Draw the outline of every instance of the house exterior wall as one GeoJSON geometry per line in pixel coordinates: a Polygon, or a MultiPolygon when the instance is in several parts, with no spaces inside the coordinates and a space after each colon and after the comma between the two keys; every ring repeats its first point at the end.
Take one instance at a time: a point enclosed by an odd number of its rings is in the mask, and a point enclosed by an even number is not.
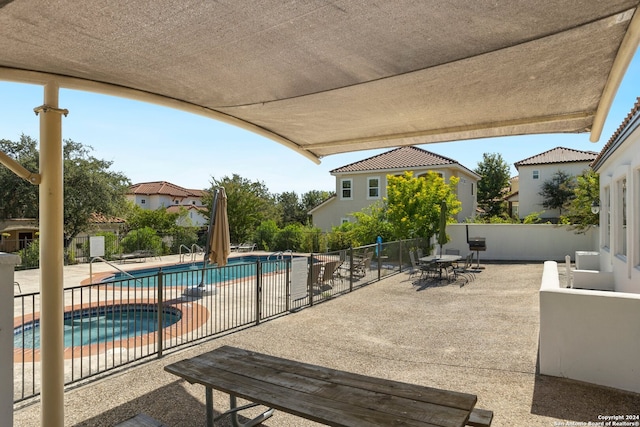
{"type": "Polygon", "coordinates": [[[208,225],[208,221],[198,210],[189,207],[194,206],[199,207],[204,206],[201,199],[197,197],[189,197],[182,199],[176,199],[168,195],[151,194],[149,195],[135,195],[129,194],[126,198],[143,209],[150,210],[155,210],[163,207],[168,208],[172,206],[184,206],[188,211],[188,217],[191,222],[179,221],[177,225],[184,226],[193,226],[198,227],[208,225]]]}
{"type": "Polygon", "coordinates": [[[539,216],[542,218],[557,218],[561,215],[557,209],[547,209],[543,208],[543,197],[539,194],[545,181],[550,180],[554,174],[561,170],[575,177],[581,174],[590,168],[589,162],[574,162],[570,163],[564,163],[533,165],[523,165],[519,167],[518,192],[519,190],[518,205],[518,215],[521,220],[531,213],[545,211],[539,216]],[[534,177],[534,171],[538,172],[536,180],[534,177]]]}
{"type": "Polygon", "coordinates": [[[640,127],[637,127],[626,139],[603,163],[597,171],[600,176],[600,267],[601,271],[613,271],[615,291],[640,293],[640,127]],[[622,203],[623,193],[621,186],[622,180],[626,180],[626,202],[622,203]],[[626,206],[626,215],[622,214],[626,206]],[[626,216],[626,227],[624,223],[626,216]]]}
{"type": "MultiPolygon", "coordinates": [[[[356,173],[336,174],[335,190],[336,194],[335,198],[315,209],[312,213],[313,225],[327,232],[334,227],[339,226],[344,220],[355,221],[351,213],[360,211],[377,202],[382,203],[387,194],[387,175],[402,175],[406,171],[390,170],[381,170],[356,173]],[[370,197],[368,183],[371,178],[377,178],[379,183],[379,197],[370,197]],[[343,197],[342,184],[346,179],[351,181],[351,198],[343,197]]],[[[431,171],[442,174],[446,183],[453,175],[460,178],[457,189],[457,195],[462,205],[462,209],[455,218],[460,221],[474,216],[477,206],[477,179],[473,176],[455,168],[448,168],[428,169],[411,170],[416,177],[431,171]]]]}
{"type": "Polygon", "coordinates": [[[131,201],[143,209],[151,210],[155,210],[164,207],[168,207],[172,205],[172,199],[170,196],[162,195],[127,195],[127,199],[131,201]]]}

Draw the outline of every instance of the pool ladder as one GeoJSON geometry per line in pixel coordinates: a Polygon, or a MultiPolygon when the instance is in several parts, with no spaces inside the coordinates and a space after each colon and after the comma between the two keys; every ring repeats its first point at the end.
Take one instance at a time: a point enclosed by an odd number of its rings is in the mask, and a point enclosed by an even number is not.
{"type": "Polygon", "coordinates": [[[277,261],[282,261],[287,254],[292,258],[293,258],[293,251],[290,249],[283,251],[278,251],[271,254],[267,257],[267,261],[270,261],[272,256],[275,256],[277,261]]]}
{"type": "Polygon", "coordinates": [[[194,243],[190,248],[183,244],[180,245],[179,250],[179,262],[183,262],[185,261],[185,257],[188,253],[190,256],[192,264],[194,261],[195,263],[195,258],[197,254],[201,253],[203,254],[204,253],[204,249],[194,243]],[[182,251],[183,247],[184,248],[186,252],[184,254],[182,251]]]}
{"type": "Polygon", "coordinates": [[[98,260],[103,262],[114,268],[125,275],[138,282],[142,283],[141,279],[136,279],[134,276],[127,272],[123,270],[117,266],[101,257],[98,256],[94,257],[90,260],[90,284],[93,284],[92,271],[92,265],[95,260],[98,260]]]}

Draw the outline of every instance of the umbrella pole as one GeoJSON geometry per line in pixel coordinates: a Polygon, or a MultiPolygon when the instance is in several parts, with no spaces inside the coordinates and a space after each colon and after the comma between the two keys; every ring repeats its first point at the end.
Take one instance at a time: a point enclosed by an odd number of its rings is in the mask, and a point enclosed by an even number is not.
{"type": "Polygon", "coordinates": [[[209,226],[207,232],[207,237],[204,254],[202,275],[201,280],[199,286],[203,287],[204,285],[206,268],[209,257],[211,250],[211,241],[213,226],[215,222],[216,208],[217,208],[218,198],[220,190],[218,189],[215,194],[212,204],[212,210],[211,210],[209,226]]]}

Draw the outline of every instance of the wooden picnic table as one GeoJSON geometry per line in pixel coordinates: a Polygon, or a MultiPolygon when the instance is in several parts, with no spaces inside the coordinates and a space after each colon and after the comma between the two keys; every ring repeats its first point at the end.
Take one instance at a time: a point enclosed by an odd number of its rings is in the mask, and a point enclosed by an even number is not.
{"type": "Polygon", "coordinates": [[[233,426],[238,425],[237,412],[250,405],[238,409],[236,402],[236,396],[264,406],[271,409],[245,425],[255,425],[270,416],[275,409],[328,425],[349,427],[364,426],[439,426],[490,425],[493,412],[474,408],[477,398],[473,395],[372,377],[276,357],[232,347],[224,346],[210,352],[166,366],[165,370],[190,382],[204,385],[206,389],[207,426],[212,427],[214,420],[231,414],[233,426]],[[214,419],[213,413],[213,389],[229,394],[231,409],[214,419]]]}

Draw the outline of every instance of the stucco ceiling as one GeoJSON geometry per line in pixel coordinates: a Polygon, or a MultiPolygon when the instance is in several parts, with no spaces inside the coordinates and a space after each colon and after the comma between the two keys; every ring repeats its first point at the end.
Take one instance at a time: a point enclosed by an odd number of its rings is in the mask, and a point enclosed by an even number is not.
{"type": "Polygon", "coordinates": [[[0,0],[0,79],[39,84],[55,79],[61,87],[113,94],[179,108],[237,125],[278,141],[317,161],[323,156],[350,151],[455,140],[532,133],[593,132],[591,138],[598,139],[609,105],[638,43],[638,0],[478,1],[459,0],[327,1],[210,1],[166,0],[109,2],[57,0],[0,0]]]}

